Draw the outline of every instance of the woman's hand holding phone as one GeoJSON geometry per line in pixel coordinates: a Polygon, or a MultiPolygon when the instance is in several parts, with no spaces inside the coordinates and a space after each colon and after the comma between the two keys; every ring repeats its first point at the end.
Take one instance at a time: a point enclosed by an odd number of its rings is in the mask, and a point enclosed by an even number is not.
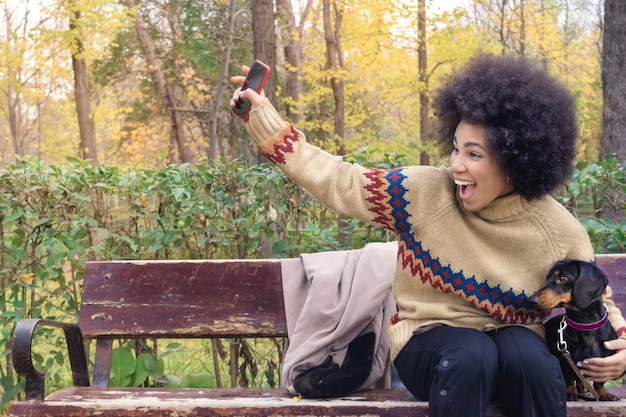
{"type": "Polygon", "coordinates": [[[265,96],[263,92],[263,87],[270,73],[270,68],[266,65],[256,59],[251,67],[243,66],[242,69],[246,76],[237,76],[231,77],[231,81],[242,85],[234,93],[230,103],[233,112],[244,121],[248,119],[249,112],[255,109],[263,104],[265,100],[265,96]]]}

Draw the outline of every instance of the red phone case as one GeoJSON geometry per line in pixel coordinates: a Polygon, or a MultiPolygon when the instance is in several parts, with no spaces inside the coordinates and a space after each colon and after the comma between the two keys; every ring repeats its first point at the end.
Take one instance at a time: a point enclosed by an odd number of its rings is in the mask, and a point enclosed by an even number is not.
{"type": "MultiPolygon", "coordinates": [[[[254,60],[241,91],[251,88],[260,93],[262,90],[269,76],[271,70],[269,66],[258,60],[254,60]]],[[[249,113],[251,106],[250,100],[240,98],[236,105],[232,109],[233,113],[234,113],[243,120],[247,121],[249,117],[249,113]]]]}

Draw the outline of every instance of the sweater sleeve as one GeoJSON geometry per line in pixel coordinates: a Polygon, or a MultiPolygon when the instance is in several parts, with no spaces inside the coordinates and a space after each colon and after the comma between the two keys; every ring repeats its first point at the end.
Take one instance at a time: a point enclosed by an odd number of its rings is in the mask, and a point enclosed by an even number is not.
{"type": "Polygon", "coordinates": [[[332,155],[308,143],[304,134],[288,123],[284,122],[271,104],[267,100],[265,104],[251,112],[249,120],[245,125],[250,137],[264,156],[283,170],[288,177],[310,193],[318,200],[342,214],[356,218],[366,222],[394,230],[397,226],[391,213],[389,185],[389,177],[402,170],[387,170],[366,168],[359,165],[346,162],[341,157],[332,155]]]}
{"type": "Polygon", "coordinates": [[[611,324],[619,337],[626,337],[626,321],[623,316],[619,308],[615,304],[611,298],[612,294],[612,290],[610,286],[606,288],[604,296],[604,301],[608,311],[609,316],[608,317],[611,324]]]}

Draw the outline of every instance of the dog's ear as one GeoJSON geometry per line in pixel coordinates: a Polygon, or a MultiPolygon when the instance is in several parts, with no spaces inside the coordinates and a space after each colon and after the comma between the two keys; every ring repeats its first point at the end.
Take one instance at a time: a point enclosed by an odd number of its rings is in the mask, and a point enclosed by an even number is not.
{"type": "Polygon", "coordinates": [[[553,275],[558,272],[560,274],[560,269],[571,267],[571,261],[564,260],[560,260],[555,263],[550,269],[549,273],[548,273],[547,277],[548,281],[552,276],[553,275]]]}
{"type": "Polygon", "coordinates": [[[580,309],[585,309],[593,302],[600,299],[608,283],[608,278],[600,268],[588,262],[584,262],[577,262],[579,266],[578,278],[576,279],[572,295],[575,303],[580,309]]]}

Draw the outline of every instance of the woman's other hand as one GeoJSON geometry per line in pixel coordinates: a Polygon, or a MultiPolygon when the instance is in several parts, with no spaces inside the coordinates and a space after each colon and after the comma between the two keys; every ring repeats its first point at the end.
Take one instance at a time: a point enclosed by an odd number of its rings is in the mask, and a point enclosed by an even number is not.
{"type": "Polygon", "coordinates": [[[590,358],[577,364],[585,376],[592,381],[599,382],[618,379],[622,377],[626,371],[626,339],[622,338],[605,342],[605,347],[610,350],[615,350],[616,354],[602,358],[590,358]]]}

